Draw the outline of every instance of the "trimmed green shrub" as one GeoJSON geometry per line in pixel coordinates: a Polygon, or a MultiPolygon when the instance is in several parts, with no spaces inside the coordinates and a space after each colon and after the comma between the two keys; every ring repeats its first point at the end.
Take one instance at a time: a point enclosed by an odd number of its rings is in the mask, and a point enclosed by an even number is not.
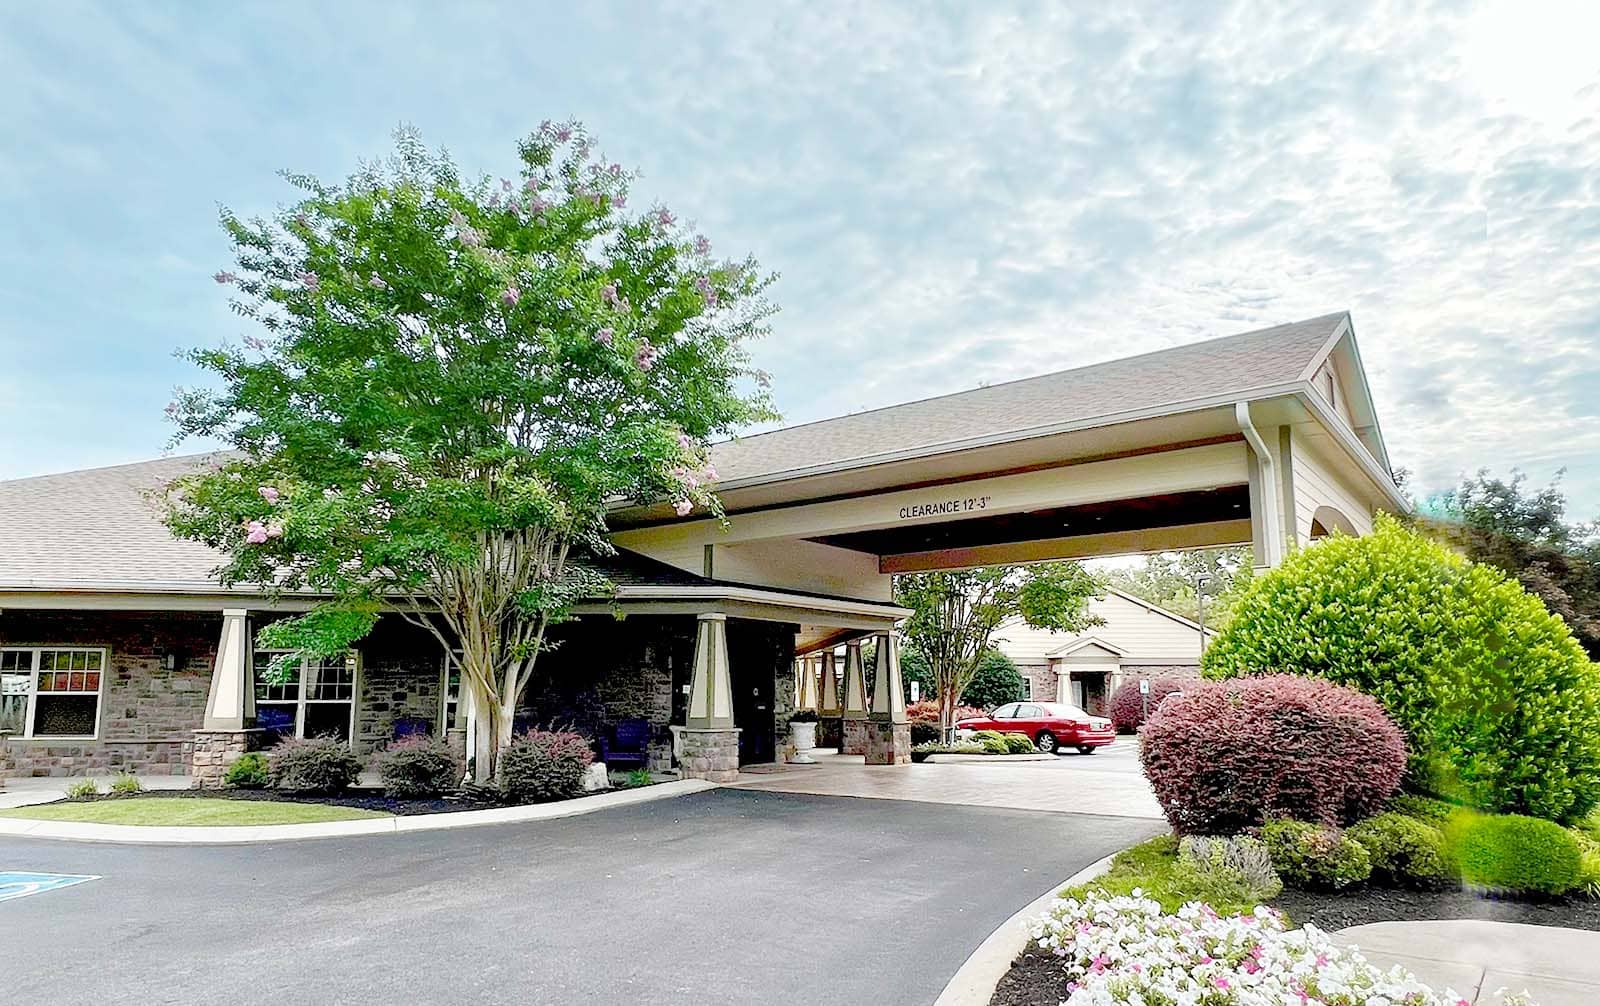
{"type": "Polygon", "coordinates": [[[498,763],[499,783],[505,798],[517,802],[541,802],[568,799],[582,795],[585,771],[594,760],[588,739],[575,731],[531,729],[512,740],[508,747],[500,753],[498,763]]]}
{"type": "Polygon", "coordinates": [[[976,741],[967,740],[946,744],[934,740],[914,745],[911,752],[912,761],[920,763],[925,761],[930,754],[985,754],[989,753],[983,744],[976,741]]]}
{"type": "Polygon", "coordinates": [[[331,736],[305,739],[285,739],[270,750],[267,757],[269,785],[273,788],[284,792],[309,795],[337,795],[350,787],[359,776],[363,763],[345,742],[331,736]]]}
{"type": "Polygon", "coordinates": [[[1462,808],[1449,802],[1430,797],[1411,794],[1404,794],[1394,798],[1390,804],[1390,811],[1412,818],[1435,827],[1442,827],[1451,816],[1462,808]]]}
{"type": "Polygon", "coordinates": [[[1249,836],[1215,837],[1190,836],[1181,840],[1179,848],[1179,865],[1203,875],[1206,885],[1214,890],[1224,888],[1230,891],[1229,901],[1263,903],[1281,894],[1283,884],[1272,864],[1270,855],[1263,841],[1249,836]]]}
{"type": "Polygon", "coordinates": [[[1583,879],[1582,853],[1573,833],[1547,820],[1519,815],[1471,815],[1453,820],[1446,831],[1448,858],[1463,880],[1470,884],[1508,892],[1560,895],[1578,887],[1583,879]]]}
{"type": "Polygon", "coordinates": [[[1396,812],[1386,812],[1360,822],[1348,829],[1347,834],[1368,851],[1374,874],[1392,883],[1426,888],[1441,885],[1450,879],[1444,851],[1445,838],[1440,829],[1415,818],[1396,812]]]}
{"type": "Polygon", "coordinates": [[[1000,755],[1009,754],[1011,750],[1007,739],[1003,736],[984,737],[980,742],[986,753],[1000,755]]]}
{"type": "Polygon", "coordinates": [[[1035,753],[1036,749],[1033,742],[1024,734],[1011,733],[1004,735],[1009,753],[1016,754],[1024,754],[1035,753]]]}
{"type": "Polygon", "coordinates": [[[118,774],[109,787],[110,794],[125,796],[137,794],[145,790],[139,779],[131,773],[124,772],[118,774]]]}
{"type": "Polygon", "coordinates": [[[1332,826],[1347,825],[1381,810],[1398,788],[1406,760],[1402,735],[1373,699],[1326,681],[1279,675],[1224,682],[1197,682],[1182,695],[1168,698],[1141,731],[1139,749],[1145,773],[1174,830],[1179,834],[1231,835],[1275,818],[1300,818],[1332,826]]]}
{"type": "Polygon", "coordinates": [[[235,759],[226,770],[223,781],[228,788],[250,789],[264,789],[270,784],[270,777],[267,756],[261,752],[248,752],[235,759]]]}
{"type": "Polygon", "coordinates": [[[1295,820],[1279,820],[1266,823],[1261,830],[1261,838],[1269,853],[1272,864],[1283,881],[1291,886],[1309,889],[1338,890],[1367,880],[1372,872],[1371,859],[1366,849],[1347,834],[1335,829],[1295,820]]]}
{"type": "Polygon", "coordinates": [[[435,797],[458,788],[462,775],[462,769],[449,745],[440,738],[421,735],[412,735],[396,741],[375,758],[387,796],[402,799],[435,797]]]}
{"type": "Polygon", "coordinates": [[[1524,813],[1561,821],[1579,820],[1600,802],[1600,667],[1591,662],[1564,622],[1518,584],[1495,569],[1471,563],[1387,517],[1380,517],[1374,534],[1362,537],[1335,536],[1290,555],[1278,568],[1254,578],[1238,602],[1231,622],[1205,651],[1202,669],[1213,679],[1278,671],[1320,677],[1357,688],[1377,698],[1408,736],[1412,783],[1487,810],[1524,813]]]}
{"type": "Polygon", "coordinates": [[[81,800],[99,795],[100,790],[96,780],[85,778],[66,786],[65,795],[70,800],[81,800]]]}

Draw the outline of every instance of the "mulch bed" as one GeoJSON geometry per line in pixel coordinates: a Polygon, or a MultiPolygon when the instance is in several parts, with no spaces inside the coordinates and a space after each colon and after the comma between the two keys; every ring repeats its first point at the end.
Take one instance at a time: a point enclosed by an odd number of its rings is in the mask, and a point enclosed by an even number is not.
{"type": "MultiPolygon", "coordinates": [[[[1529,901],[1491,898],[1468,890],[1417,891],[1369,886],[1354,891],[1333,893],[1287,890],[1271,904],[1288,915],[1294,924],[1312,924],[1327,932],[1372,922],[1462,919],[1474,919],[1600,930],[1600,901],[1581,898],[1529,901]]],[[[1030,945],[1000,980],[989,1006],[1053,1006],[1067,998],[1066,980],[1059,959],[1030,945]]]]}
{"type": "MultiPolygon", "coordinates": [[[[137,794],[120,795],[104,794],[80,800],[56,800],[53,804],[114,800],[130,800],[160,798],[195,798],[318,804],[367,810],[402,816],[412,816],[472,810],[494,809],[514,805],[502,801],[468,796],[458,796],[423,799],[395,799],[373,790],[354,790],[339,796],[308,796],[284,794],[266,790],[208,789],[183,789],[179,790],[147,790],[137,794]]],[[[573,798],[580,799],[599,794],[595,793],[573,798]]]]}

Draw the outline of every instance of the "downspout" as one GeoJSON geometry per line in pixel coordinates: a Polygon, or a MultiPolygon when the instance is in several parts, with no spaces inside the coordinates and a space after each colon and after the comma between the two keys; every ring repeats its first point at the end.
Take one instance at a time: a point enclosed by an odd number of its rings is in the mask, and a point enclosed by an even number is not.
{"type": "Polygon", "coordinates": [[[1263,557],[1268,567],[1276,567],[1282,559],[1283,539],[1280,522],[1280,508],[1274,459],[1264,440],[1252,422],[1247,401],[1238,401],[1235,406],[1236,421],[1259,465],[1262,511],[1261,527],[1266,538],[1263,551],[1263,557]]]}

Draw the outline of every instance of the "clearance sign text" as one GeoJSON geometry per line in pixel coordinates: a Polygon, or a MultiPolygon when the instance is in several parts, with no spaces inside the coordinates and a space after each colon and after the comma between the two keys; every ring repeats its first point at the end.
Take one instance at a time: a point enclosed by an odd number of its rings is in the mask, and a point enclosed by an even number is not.
{"type": "Polygon", "coordinates": [[[985,510],[993,498],[989,495],[973,497],[942,499],[911,504],[901,507],[898,512],[899,518],[903,520],[952,515],[985,510]]]}

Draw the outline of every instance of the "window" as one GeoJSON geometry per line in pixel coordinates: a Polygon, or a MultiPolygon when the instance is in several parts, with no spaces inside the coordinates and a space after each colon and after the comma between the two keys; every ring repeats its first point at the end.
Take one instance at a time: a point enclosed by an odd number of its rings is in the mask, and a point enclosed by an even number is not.
{"type": "Polygon", "coordinates": [[[995,710],[990,716],[995,719],[1008,718],[1015,718],[1020,704],[1014,703],[1003,705],[995,710]]]}
{"type": "Polygon", "coordinates": [[[1034,699],[1034,679],[1029,675],[1023,675],[1024,694],[1026,699],[1034,699]]]}
{"type": "Polygon", "coordinates": [[[107,654],[104,648],[66,647],[0,648],[0,730],[24,737],[94,739],[97,735],[101,691],[107,654]]]}
{"type": "Polygon", "coordinates": [[[1015,717],[1021,719],[1037,719],[1045,717],[1044,711],[1038,705],[1025,704],[1018,707],[1015,717]]]}
{"type": "Polygon", "coordinates": [[[461,670],[459,662],[461,655],[460,651],[455,651],[453,655],[455,659],[442,658],[441,679],[440,736],[446,736],[449,729],[464,727],[464,723],[458,721],[460,705],[459,701],[461,677],[461,670]]]}
{"type": "Polygon", "coordinates": [[[348,651],[341,657],[326,658],[283,651],[259,650],[254,653],[254,670],[257,726],[269,734],[268,742],[288,737],[300,738],[330,736],[349,743],[354,733],[357,658],[354,651],[348,651]],[[279,668],[272,667],[276,660],[281,664],[279,668]]]}

